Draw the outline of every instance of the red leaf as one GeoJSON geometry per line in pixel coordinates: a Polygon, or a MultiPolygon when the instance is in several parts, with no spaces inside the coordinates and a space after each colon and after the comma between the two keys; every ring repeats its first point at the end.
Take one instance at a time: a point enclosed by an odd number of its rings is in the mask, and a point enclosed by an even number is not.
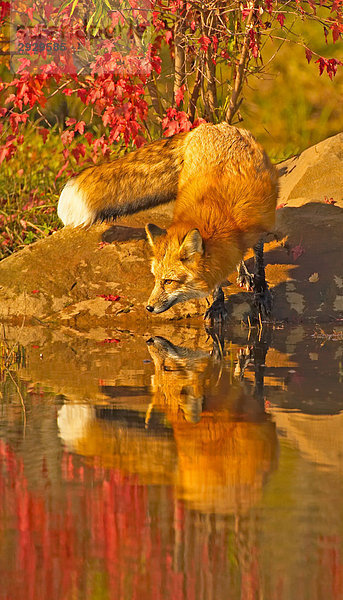
{"type": "Polygon", "coordinates": [[[200,45],[202,50],[206,51],[211,43],[211,39],[207,36],[204,35],[200,37],[198,41],[200,45]]]}
{"type": "Polygon", "coordinates": [[[324,202],[328,204],[334,205],[338,202],[336,201],[331,197],[329,200],[327,196],[324,197],[324,202]]]}
{"type": "Polygon", "coordinates": [[[97,296],[103,298],[107,301],[117,301],[121,298],[117,295],[116,295],[108,294],[110,295],[102,294],[97,296]]]}
{"type": "Polygon", "coordinates": [[[134,142],[137,148],[139,148],[147,143],[146,139],[142,136],[138,135],[134,137],[134,142]]]}
{"type": "Polygon", "coordinates": [[[92,133],[88,132],[86,132],[84,136],[85,137],[87,141],[90,146],[93,144],[94,140],[92,133]]]}
{"type": "Polygon", "coordinates": [[[115,343],[119,343],[120,341],[119,339],[113,338],[108,338],[104,339],[105,340],[99,342],[100,344],[115,343]]]}
{"type": "Polygon", "coordinates": [[[173,35],[172,31],[168,30],[165,33],[165,39],[168,45],[171,45],[173,39],[173,35]]]}
{"type": "Polygon", "coordinates": [[[276,210],[278,210],[283,208],[288,204],[286,203],[282,203],[276,206],[276,210]]]}
{"type": "Polygon", "coordinates": [[[70,145],[74,137],[74,131],[69,130],[65,130],[61,135],[61,140],[63,144],[63,145],[67,146],[70,145]]]}
{"type": "Polygon", "coordinates": [[[294,261],[296,261],[305,251],[303,247],[300,242],[297,246],[294,246],[291,250],[292,256],[294,261]]]}
{"type": "Polygon", "coordinates": [[[331,26],[333,41],[334,43],[339,40],[339,39],[342,35],[343,31],[343,24],[338,23],[338,21],[334,23],[331,26]]]}
{"type": "Polygon", "coordinates": [[[84,132],[85,126],[85,122],[83,121],[77,122],[74,129],[81,134],[85,133],[84,132]]]}
{"type": "Polygon", "coordinates": [[[31,293],[33,294],[36,294],[40,292],[40,290],[36,289],[34,291],[33,289],[31,293]]]}
{"type": "Polygon", "coordinates": [[[42,136],[44,145],[46,142],[47,137],[49,134],[49,130],[46,128],[39,128],[38,131],[38,133],[42,136]]]}
{"type": "Polygon", "coordinates": [[[316,64],[319,64],[319,72],[321,76],[325,68],[327,63],[325,59],[322,57],[321,57],[316,61],[316,64]]]}
{"type": "Polygon", "coordinates": [[[279,13],[277,16],[277,19],[281,26],[282,27],[284,26],[285,16],[283,13],[279,13]]]}
{"type": "Polygon", "coordinates": [[[309,64],[310,62],[313,54],[312,51],[310,49],[306,48],[305,51],[306,58],[308,62],[309,64]]]}
{"type": "Polygon", "coordinates": [[[183,84],[177,91],[175,95],[175,100],[178,107],[183,100],[184,99],[185,85],[183,84]]]}

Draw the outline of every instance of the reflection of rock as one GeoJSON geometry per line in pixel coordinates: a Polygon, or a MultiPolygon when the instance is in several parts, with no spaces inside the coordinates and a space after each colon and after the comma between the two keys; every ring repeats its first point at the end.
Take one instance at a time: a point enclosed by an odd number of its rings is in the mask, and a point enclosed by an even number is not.
{"type": "MultiPolygon", "coordinates": [[[[126,405],[127,400],[131,401],[134,393],[137,409],[146,410],[150,400],[150,385],[152,366],[144,337],[129,331],[110,331],[100,328],[95,329],[89,333],[39,327],[5,327],[6,339],[18,342],[25,346],[23,362],[19,370],[20,377],[43,386],[78,403],[88,402],[93,405],[106,402],[126,405]],[[107,339],[113,336],[119,339],[118,343],[102,343],[107,339]],[[108,390],[111,386],[115,386],[117,396],[112,398],[108,390]]],[[[209,351],[212,345],[206,341],[207,336],[202,329],[179,327],[172,323],[163,329],[178,343],[209,351]]]]}
{"type": "Polygon", "coordinates": [[[343,414],[321,416],[313,415],[307,415],[297,412],[289,412],[273,409],[272,414],[278,428],[286,434],[287,438],[293,442],[307,459],[323,467],[333,467],[343,473],[343,440],[342,436],[343,418],[343,414]]]}
{"type": "MultiPolygon", "coordinates": [[[[152,287],[153,279],[149,269],[150,249],[142,237],[144,223],[151,221],[163,226],[171,222],[172,204],[140,213],[119,222],[127,228],[116,229],[107,225],[99,225],[86,229],[71,230],[66,228],[2,261],[0,268],[0,317],[15,319],[23,317],[44,319],[74,326],[89,327],[95,324],[134,323],[136,327],[146,327],[147,323],[167,322],[175,317],[198,316],[203,313],[206,306],[205,300],[188,302],[177,306],[159,316],[148,315],[144,307],[152,287]],[[118,294],[121,298],[116,302],[106,302],[99,294],[118,294]],[[113,241],[100,249],[99,241],[113,241]]],[[[270,241],[266,246],[268,266],[267,277],[274,290],[275,298],[274,314],[277,319],[299,320],[304,319],[324,321],[343,314],[343,274],[341,266],[343,239],[343,134],[339,134],[305,151],[301,155],[280,165],[281,179],[281,203],[287,206],[277,211],[277,225],[278,241],[270,241]],[[325,197],[330,202],[332,197],[336,205],[325,204],[325,197]]],[[[226,290],[230,297],[233,318],[239,321],[249,309],[249,295],[236,287],[234,274],[229,278],[232,284],[226,290]]]]}

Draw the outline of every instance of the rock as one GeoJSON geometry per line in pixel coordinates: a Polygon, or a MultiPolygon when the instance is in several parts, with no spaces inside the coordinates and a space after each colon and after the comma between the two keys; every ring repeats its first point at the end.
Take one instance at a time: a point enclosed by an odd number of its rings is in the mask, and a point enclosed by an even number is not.
{"type": "Polygon", "coordinates": [[[279,204],[287,203],[288,206],[299,206],[310,201],[316,201],[323,202],[333,200],[337,206],[343,207],[343,133],[339,133],[307,149],[299,155],[289,159],[279,165],[281,175],[280,197],[279,204]]]}
{"type": "MultiPolygon", "coordinates": [[[[150,272],[151,251],[145,238],[144,225],[150,221],[166,228],[170,222],[173,208],[171,204],[123,218],[114,225],[102,224],[86,229],[65,228],[3,260],[0,265],[0,318],[14,322],[40,322],[86,328],[97,326],[131,326],[143,328],[153,320],[156,324],[186,317],[200,323],[207,305],[206,300],[192,301],[179,305],[160,315],[152,316],[144,309],[153,285],[153,277],[150,272]],[[101,296],[110,294],[120,299],[110,301],[101,296]]],[[[267,267],[266,274],[274,295],[273,315],[276,320],[322,322],[343,318],[343,272],[342,261],[343,237],[343,132],[318,144],[280,165],[281,189],[275,232],[269,235],[265,246],[267,267]]],[[[249,313],[251,296],[236,286],[234,272],[229,278],[229,285],[225,288],[231,320],[238,322],[249,313]]],[[[251,268],[251,251],[247,257],[251,268]]]]}

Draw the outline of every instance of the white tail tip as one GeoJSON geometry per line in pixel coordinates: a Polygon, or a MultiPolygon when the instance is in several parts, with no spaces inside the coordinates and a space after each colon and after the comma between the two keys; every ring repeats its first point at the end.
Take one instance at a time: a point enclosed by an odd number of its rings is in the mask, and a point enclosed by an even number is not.
{"type": "Polygon", "coordinates": [[[84,194],[78,187],[76,179],[70,179],[62,191],[58,202],[57,213],[65,226],[70,225],[76,227],[80,225],[84,226],[89,225],[93,222],[93,216],[87,205],[86,199],[84,194]]]}

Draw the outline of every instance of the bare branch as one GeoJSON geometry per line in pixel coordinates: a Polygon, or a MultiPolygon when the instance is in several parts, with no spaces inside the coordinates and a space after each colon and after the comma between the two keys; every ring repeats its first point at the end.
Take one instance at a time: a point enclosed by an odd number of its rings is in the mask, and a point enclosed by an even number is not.
{"type": "Polygon", "coordinates": [[[200,92],[203,80],[203,75],[201,65],[199,64],[197,72],[195,81],[191,95],[190,94],[189,107],[188,111],[191,121],[193,121],[194,120],[196,108],[197,101],[199,97],[200,92]]]}
{"type": "Polygon", "coordinates": [[[254,0],[253,4],[247,17],[243,44],[234,82],[234,85],[225,118],[230,124],[239,107],[239,99],[242,89],[246,72],[246,66],[249,55],[249,43],[250,31],[255,10],[259,0],[254,0]]]}

